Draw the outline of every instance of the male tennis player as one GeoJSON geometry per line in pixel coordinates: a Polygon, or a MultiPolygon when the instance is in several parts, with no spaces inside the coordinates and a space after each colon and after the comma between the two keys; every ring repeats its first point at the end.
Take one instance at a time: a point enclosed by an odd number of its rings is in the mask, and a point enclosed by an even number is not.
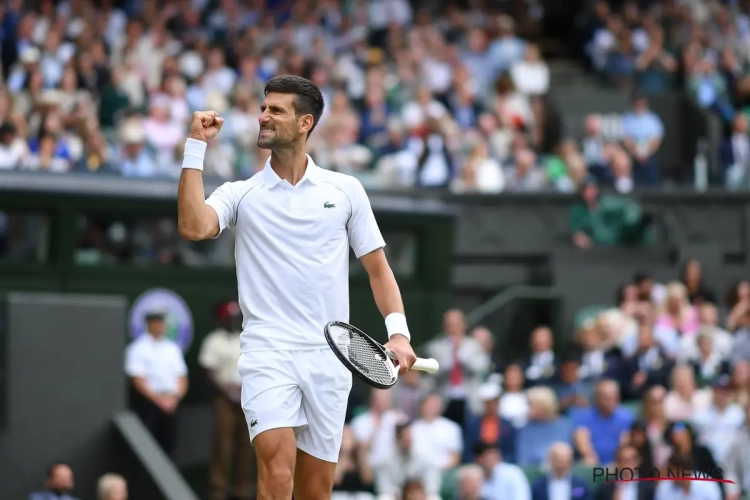
{"type": "Polygon", "coordinates": [[[247,180],[223,184],[205,201],[202,172],[206,143],[217,135],[225,121],[214,112],[195,112],[185,150],[178,197],[179,234],[192,241],[217,237],[227,226],[235,231],[236,263],[240,304],[243,315],[242,352],[238,367],[242,380],[242,405],[257,454],[259,470],[258,500],[271,500],[317,500],[330,498],[335,467],[340,449],[351,375],[326,343],[323,331],[327,321],[349,321],[348,261],[350,245],[368,273],[376,304],[384,317],[389,340],[386,346],[395,353],[401,373],[409,369],[417,358],[412,349],[400,292],[384,253],[384,243],[365,191],[357,178],[319,168],[305,152],[307,140],[322,114],[324,103],[320,90],[311,81],[295,76],[277,76],[266,84],[257,145],[272,152],[263,170],[247,180]]]}

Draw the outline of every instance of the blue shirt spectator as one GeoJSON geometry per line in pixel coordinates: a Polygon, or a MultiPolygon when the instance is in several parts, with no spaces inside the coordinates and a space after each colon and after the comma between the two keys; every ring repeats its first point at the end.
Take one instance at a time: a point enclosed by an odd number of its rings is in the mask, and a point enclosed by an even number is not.
{"type": "Polygon", "coordinates": [[[526,390],[530,409],[529,420],[525,426],[518,430],[516,441],[516,455],[517,463],[522,466],[541,466],[547,457],[549,447],[555,442],[572,443],[573,428],[571,421],[567,418],[559,416],[559,406],[554,391],[548,387],[539,386],[526,390]]]}
{"type": "Polygon", "coordinates": [[[480,444],[477,448],[475,462],[483,469],[485,479],[482,489],[482,498],[495,499],[531,500],[531,491],[529,482],[521,467],[503,462],[498,449],[492,445],[480,444]]]}
{"type": "Polygon", "coordinates": [[[575,410],[572,415],[574,430],[574,441],[577,451],[582,457],[585,463],[592,466],[611,463],[615,458],[623,433],[628,432],[635,419],[633,413],[627,409],[620,406],[620,396],[618,384],[611,380],[603,380],[596,385],[594,407],[575,410]]]}
{"type": "Polygon", "coordinates": [[[532,496],[534,500],[557,500],[561,499],[584,500],[593,500],[592,492],[588,484],[589,480],[572,474],[573,458],[573,451],[569,444],[557,442],[552,444],[549,448],[549,460],[550,470],[549,474],[537,479],[532,485],[532,496]]]}
{"type": "Polygon", "coordinates": [[[28,496],[29,500],[78,500],[69,494],[73,490],[74,480],[73,472],[70,466],[65,463],[59,462],[52,465],[47,471],[46,488],[44,491],[33,493],[28,496]]]}
{"type": "Polygon", "coordinates": [[[622,120],[623,141],[627,152],[634,158],[633,173],[634,182],[638,185],[648,185],[652,186],[660,183],[661,178],[658,163],[655,156],[661,144],[664,134],[664,128],[659,116],[649,110],[647,99],[641,95],[635,98],[633,110],[624,114],[622,120]]]}

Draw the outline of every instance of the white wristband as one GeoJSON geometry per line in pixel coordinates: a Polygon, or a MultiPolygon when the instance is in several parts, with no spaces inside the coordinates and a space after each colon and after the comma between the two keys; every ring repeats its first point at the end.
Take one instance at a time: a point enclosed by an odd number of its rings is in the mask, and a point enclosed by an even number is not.
{"type": "Polygon", "coordinates": [[[389,339],[394,335],[399,334],[405,336],[410,342],[411,337],[409,332],[405,315],[401,313],[391,313],[385,317],[385,323],[389,339]]]}
{"type": "Polygon", "coordinates": [[[206,142],[188,138],[185,144],[182,167],[184,169],[193,169],[203,171],[203,163],[207,146],[206,142]]]}

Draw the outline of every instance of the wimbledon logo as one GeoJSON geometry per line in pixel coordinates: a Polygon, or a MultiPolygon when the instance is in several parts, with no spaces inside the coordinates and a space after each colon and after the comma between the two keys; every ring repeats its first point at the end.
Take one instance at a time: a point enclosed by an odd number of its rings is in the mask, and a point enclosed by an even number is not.
{"type": "Polygon", "coordinates": [[[166,336],[177,343],[185,353],[191,344],[193,333],[193,317],[185,301],[176,293],[168,289],[151,289],[143,293],[135,299],[130,310],[129,321],[131,337],[135,339],[146,333],[146,314],[157,311],[165,313],[166,336]]]}

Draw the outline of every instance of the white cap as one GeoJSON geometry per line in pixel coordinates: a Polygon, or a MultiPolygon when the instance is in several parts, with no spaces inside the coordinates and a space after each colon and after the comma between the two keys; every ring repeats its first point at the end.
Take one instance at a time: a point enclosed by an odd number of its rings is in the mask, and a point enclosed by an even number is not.
{"type": "Polygon", "coordinates": [[[502,392],[500,387],[498,384],[490,382],[486,382],[479,388],[478,395],[481,401],[485,402],[499,398],[502,392]]]}

